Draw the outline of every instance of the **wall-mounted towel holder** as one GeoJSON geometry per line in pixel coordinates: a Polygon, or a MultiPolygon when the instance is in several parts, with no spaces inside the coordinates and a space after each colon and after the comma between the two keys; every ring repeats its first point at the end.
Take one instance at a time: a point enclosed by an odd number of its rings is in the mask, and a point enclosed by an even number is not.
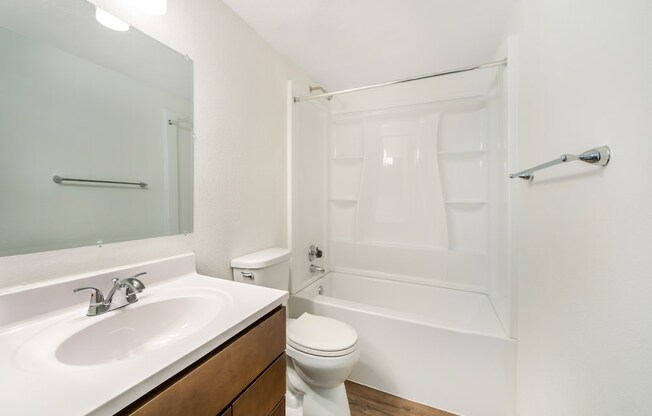
{"type": "Polygon", "coordinates": [[[579,160],[584,162],[601,166],[605,166],[609,163],[610,157],[610,149],[607,145],[588,150],[578,155],[569,154],[565,154],[554,160],[522,171],[517,173],[510,174],[509,177],[512,178],[518,177],[532,182],[534,178],[534,172],[543,169],[559,164],[572,161],[579,160]]]}
{"type": "Polygon", "coordinates": [[[69,181],[74,182],[96,183],[103,184],[133,185],[142,188],[147,188],[148,184],[144,182],[133,182],[121,181],[99,180],[86,179],[72,178],[68,178],[55,175],[52,179],[54,183],[60,184],[60,183],[69,181]]]}

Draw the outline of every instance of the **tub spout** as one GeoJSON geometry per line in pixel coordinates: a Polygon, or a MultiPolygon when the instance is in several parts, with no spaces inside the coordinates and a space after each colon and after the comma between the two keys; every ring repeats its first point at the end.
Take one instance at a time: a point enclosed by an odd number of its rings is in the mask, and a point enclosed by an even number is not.
{"type": "Polygon", "coordinates": [[[311,264],[310,267],[310,272],[313,273],[325,273],[326,270],[324,268],[311,264]]]}

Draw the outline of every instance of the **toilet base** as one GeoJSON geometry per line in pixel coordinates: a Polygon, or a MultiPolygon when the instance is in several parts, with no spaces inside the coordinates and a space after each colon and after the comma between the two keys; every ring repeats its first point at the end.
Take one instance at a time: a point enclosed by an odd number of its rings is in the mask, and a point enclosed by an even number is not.
{"type": "Polygon", "coordinates": [[[304,416],[326,416],[330,415],[347,416],[351,415],[347,396],[344,384],[343,383],[336,387],[329,389],[313,389],[308,395],[304,397],[304,416]]]}
{"type": "Polygon", "coordinates": [[[286,394],[286,416],[350,416],[351,414],[345,386],[343,382],[336,386],[331,388],[317,388],[308,386],[299,376],[290,362],[287,369],[288,382],[288,386],[286,394]]]}
{"type": "Polygon", "coordinates": [[[303,400],[296,406],[286,405],[286,416],[350,416],[351,414],[344,384],[333,388],[322,391],[312,390],[303,396],[303,400]]]}

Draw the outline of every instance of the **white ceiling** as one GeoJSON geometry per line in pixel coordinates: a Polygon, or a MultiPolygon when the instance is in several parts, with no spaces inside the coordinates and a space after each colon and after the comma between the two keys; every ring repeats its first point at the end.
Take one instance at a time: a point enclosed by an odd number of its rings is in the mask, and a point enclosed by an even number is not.
{"type": "Polygon", "coordinates": [[[330,90],[342,89],[492,61],[501,39],[515,0],[252,0],[223,0],[276,49],[306,71],[313,81],[330,90]]]}

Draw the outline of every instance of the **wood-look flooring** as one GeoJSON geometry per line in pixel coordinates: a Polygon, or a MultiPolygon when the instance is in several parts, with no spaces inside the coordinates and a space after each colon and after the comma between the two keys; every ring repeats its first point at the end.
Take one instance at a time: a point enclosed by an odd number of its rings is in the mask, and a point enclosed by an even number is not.
{"type": "Polygon", "coordinates": [[[455,416],[454,414],[410,401],[384,392],[355,383],[347,380],[345,384],[347,392],[352,416],[401,416],[405,415],[410,416],[455,416]]]}

